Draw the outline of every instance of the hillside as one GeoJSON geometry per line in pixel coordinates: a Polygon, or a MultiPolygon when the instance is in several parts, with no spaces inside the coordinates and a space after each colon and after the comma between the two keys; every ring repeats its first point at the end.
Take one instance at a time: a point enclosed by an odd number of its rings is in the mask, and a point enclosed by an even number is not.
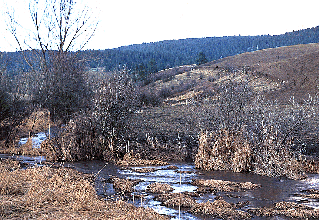
{"type": "Polygon", "coordinates": [[[281,95],[286,96],[294,96],[297,98],[304,99],[308,98],[308,94],[314,96],[318,93],[319,61],[319,44],[309,44],[305,45],[297,45],[257,51],[250,53],[246,53],[222,59],[207,65],[217,65],[221,67],[226,67],[241,68],[246,67],[246,69],[257,75],[263,75],[269,79],[277,81],[282,85],[281,95]]]}
{"type": "MultiPolygon", "coordinates": [[[[171,146],[189,146],[179,154],[187,154],[189,158],[193,157],[198,141],[198,134],[202,131],[214,129],[216,122],[221,117],[215,107],[220,95],[225,87],[229,82],[242,83],[253,90],[248,95],[247,104],[259,94],[273,101],[278,100],[277,104],[270,104],[266,101],[256,104],[262,106],[263,111],[275,111],[281,117],[285,117],[286,111],[291,112],[291,108],[296,109],[289,100],[295,95],[295,100],[302,100],[310,94],[314,97],[318,90],[317,86],[319,55],[319,44],[307,44],[269,49],[246,53],[222,59],[199,66],[185,66],[158,72],[152,77],[159,79],[143,87],[145,94],[156,94],[160,97],[165,97],[162,105],[154,107],[146,107],[140,112],[136,113],[132,119],[132,136],[145,141],[145,134],[155,138],[160,143],[167,143],[171,146]]],[[[314,117],[311,123],[311,129],[315,129],[319,121],[314,117]]],[[[313,136],[306,138],[313,140],[317,137],[317,133],[312,130],[313,136]]],[[[300,107],[307,109],[304,105],[300,107]]],[[[176,150],[180,148],[171,147],[176,150]]],[[[160,144],[156,145],[159,149],[160,144]]]]}

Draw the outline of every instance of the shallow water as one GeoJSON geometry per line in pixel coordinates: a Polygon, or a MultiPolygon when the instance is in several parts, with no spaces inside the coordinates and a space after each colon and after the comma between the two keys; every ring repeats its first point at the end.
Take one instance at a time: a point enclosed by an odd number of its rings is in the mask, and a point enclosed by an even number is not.
{"type": "MultiPolygon", "coordinates": [[[[303,190],[310,189],[319,189],[319,175],[310,175],[306,180],[292,180],[266,177],[247,173],[237,173],[221,171],[210,171],[208,172],[196,170],[193,164],[183,163],[170,164],[177,166],[177,170],[172,170],[166,168],[169,166],[148,166],[148,168],[156,168],[156,171],[147,173],[139,173],[134,170],[141,168],[145,168],[145,166],[137,167],[130,167],[122,169],[116,166],[99,161],[94,161],[90,162],[80,162],[65,164],[71,166],[80,171],[87,173],[92,173],[98,175],[96,183],[96,189],[98,194],[107,198],[117,199],[123,196],[115,193],[112,184],[102,182],[107,179],[113,176],[132,179],[140,179],[144,181],[135,186],[135,195],[145,195],[142,201],[135,196],[134,203],[137,206],[151,207],[160,214],[165,214],[170,216],[174,219],[208,219],[201,216],[195,216],[188,213],[183,208],[179,214],[179,209],[168,208],[164,206],[159,202],[154,200],[154,195],[150,193],[145,192],[147,186],[151,183],[155,182],[168,183],[174,188],[174,192],[194,192],[197,187],[190,184],[192,179],[212,179],[225,180],[237,182],[250,182],[262,185],[262,187],[254,190],[249,190],[242,192],[232,192],[228,193],[222,192],[214,194],[211,193],[203,194],[195,201],[200,202],[213,201],[216,196],[222,196],[228,202],[236,203],[248,201],[250,203],[241,210],[259,207],[269,206],[276,202],[285,201],[298,202],[313,207],[319,208],[319,201],[306,200],[297,195],[303,190]],[[191,173],[177,173],[176,171],[188,171],[191,173]]],[[[129,197],[122,197],[127,201],[133,203],[133,196],[129,197]]]]}
{"type": "MultiPolygon", "coordinates": [[[[246,210],[250,208],[269,206],[276,202],[287,201],[301,203],[315,208],[319,208],[319,203],[317,200],[305,199],[300,196],[303,190],[310,189],[319,189],[319,174],[310,174],[306,180],[292,180],[266,177],[248,173],[237,173],[221,171],[200,171],[195,169],[193,164],[185,163],[174,163],[169,165],[175,165],[178,169],[168,169],[168,166],[147,166],[147,168],[155,168],[158,170],[147,173],[138,173],[135,169],[146,168],[146,166],[121,168],[115,165],[106,163],[102,161],[81,161],[83,162],[63,163],[64,166],[73,168],[84,173],[92,174],[96,176],[95,187],[98,195],[113,200],[123,199],[137,206],[149,207],[154,209],[157,213],[168,215],[173,219],[209,219],[207,217],[189,214],[184,208],[180,210],[163,206],[160,202],[154,200],[154,194],[145,192],[147,186],[151,183],[155,182],[168,183],[174,188],[174,193],[187,191],[194,192],[197,187],[190,184],[192,179],[210,179],[225,180],[237,182],[251,182],[257,184],[261,184],[261,188],[239,192],[220,192],[215,194],[211,193],[202,194],[196,201],[199,202],[214,201],[216,196],[222,196],[225,201],[235,203],[248,201],[248,205],[241,209],[246,210]],[[115,177],[144,180],[134,187],[134,192],[129,197],[115,192],[112,184],[105,181],[111,177],[115,177]],[[183,174],[176,171],[185,171],[183,174]],[[143,200],[140,199],[140,195],[143,195],[143,200]]],[[[39,165],[45,161],[45,157],[11,156],[4,154],[0,154],[0,158],[12,158],[30,166],[39,165]]],[[[252,219],[268,219],[266,218],[258,218],[256,217],[252,219]]],[[[277,217],[274,219],[286,219],[277,217]]]]}
{"type": "Polygon", "coordinates": [[[0,154],[0,158],[3,159],[11,159],[15,160],[20,161],[23,165],[28,166],[42,165],[42,163],[46,161],[44,156],[35,156],[37,157],[32,156],[16,155],[0,154]]]}

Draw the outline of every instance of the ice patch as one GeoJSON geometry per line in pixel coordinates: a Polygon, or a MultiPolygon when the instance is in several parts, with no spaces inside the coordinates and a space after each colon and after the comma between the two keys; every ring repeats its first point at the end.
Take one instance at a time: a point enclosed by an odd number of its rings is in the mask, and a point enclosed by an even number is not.
{"type": "Polygon", "coordinates": [[[306,180],[302,180],[305,181],[308,187],[313,188],[318,188],[319,186],[319,175],[313,175],[309,176],[306,180]]]}
{"type": "MultiPolygon", "coordinates": [[[[47,137],[45,133],[43,132],[39,132],[41,133],[37,133],[33,138],[32,136],[32,147],[35,148],[40,148],[42,142],[47,139],[47,137]]],[[[26,144],[28,140],[28,138],[21,138],[18,144],[21,145],[26,144]]]]}

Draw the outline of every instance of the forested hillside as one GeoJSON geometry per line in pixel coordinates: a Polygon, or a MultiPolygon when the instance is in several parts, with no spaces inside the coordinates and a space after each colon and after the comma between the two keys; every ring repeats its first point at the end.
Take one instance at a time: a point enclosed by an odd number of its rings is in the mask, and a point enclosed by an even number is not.
{"type": "MultiPolygon", "coordinates": [[[[319,42],[319,26],[316,27],[291,32],[280,35],[244,36],[230,36],[220,37],[194,38],[178,40],[169,40],[151,43],[146,43],[120,47],[119,48],[103,50],[86,50],[79,53],[80,58],[87,61],[90,68],[102,67],[107,71],[115,69],[127,68],[133,73],[143,76],[145,74],[167,68],[188,64],[192,64],[200,62],[198,54],[203,53],[208,61],[216,60],[222,57],[226,57],[246,52],[254,51],[267,48],[272,48],[300,44],[315,43],[319,42]]],[[[19,53],[2,53],[2,65],[5,65],[10,72],[17,72],[18,69],[28,71],[28,67],[19,53]]]]}

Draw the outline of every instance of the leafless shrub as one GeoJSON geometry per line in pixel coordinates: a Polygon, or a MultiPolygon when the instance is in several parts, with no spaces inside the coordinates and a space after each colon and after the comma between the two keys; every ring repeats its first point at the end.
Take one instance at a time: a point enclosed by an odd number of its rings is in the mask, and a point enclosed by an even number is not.
{"type": "Polygon", "coordinates": [[[92,114],[92,118],[95,124],[98,136],[102,141],[102,146],[112,152],[121,152],[120,148],[124,141],[129,131],[129,126],[127,122],[128,117],[138,108],[138,96],[136,90],[136,88],[131,79],[126,72],[120,72],[112,75],[102,83],[98,91],[95,92],[94,103],[92,114]]]}
{"type": "Polygon", "coordinates": [[[198,154],[196,156],[195,163],[198,168],[209,170],[231,170],[237,172],[250,171],[258,174],[270,176],[282,176],[294,179],[299,179],[305,177],[303,166],[300,160],[301,156],[305,151],[305,134],[314,131],[318,109],[318,105],[316,99],[305,100],[303,104],[299,104],[292,99],[290,105],[282,105],[278,103],[267,101],[260,96],[254,94],[250,88],[244,84],[230,82],[219,88],[219,98],[216,102],[214,111],[212,131],[208,134],[201,134],[198,154]]]}
{"type": "Polygon", "coordinates": [[[141,105],[150,106],[157,106],[161,104],[162,100],[162,98],[156,93],[152,93],[151,91],[143,90],[144,91],[140,91],[139,98],[139,103],[140,101],[141,105]]]}
{"type": "Polygon", "coordinates": [[[44,141],[42,144],[42,148],[46,149],[48,153],[49,160],[68,161],[88,160],[97,159],[103,159],[104,157],[111,161],[113,160],[113,153],[106,151],[104,153],[104,149],[101,144],[101,141],[96,130],[96,126],[95,122],[90,115],[90,111],[73,115],[72,119],[68,123],[62,127],[57,135],[49,140],[44,141]]]}
{"type": "Polygon", "coordinates": [[[173,93],[172,88],[166,87],[165,87],[161,89],[159,93],[159,96],[164,99],[173,95],[173,93]]]}

